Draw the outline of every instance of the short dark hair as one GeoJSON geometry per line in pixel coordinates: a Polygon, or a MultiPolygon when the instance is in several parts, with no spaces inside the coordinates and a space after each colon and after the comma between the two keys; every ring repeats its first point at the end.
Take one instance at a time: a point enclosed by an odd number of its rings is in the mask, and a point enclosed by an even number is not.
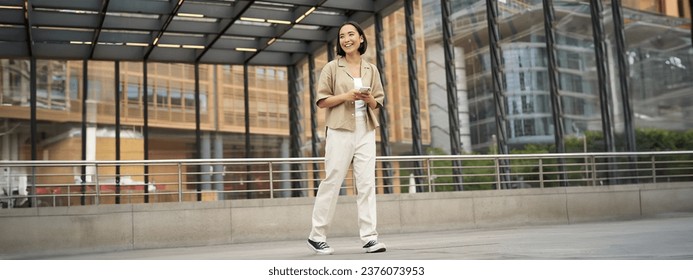
{"type": "Polygon", "coordinates": [[[345,51],[341,48],[341,44],[339,42],[339,30],[346,25],[350,25],[354,26],[361,37],[363,37],[363,41],[360,45],[360,46],[358,50],[361,55],[362,55],[366,52],[367,46],[367,40],[363,30],[358,23],[357,23],[353,21],[348,21],[344,23],[339,27],[337,37],[337,41],[336,54],[340,56],[344,56],[346,55],[345,51]]]}

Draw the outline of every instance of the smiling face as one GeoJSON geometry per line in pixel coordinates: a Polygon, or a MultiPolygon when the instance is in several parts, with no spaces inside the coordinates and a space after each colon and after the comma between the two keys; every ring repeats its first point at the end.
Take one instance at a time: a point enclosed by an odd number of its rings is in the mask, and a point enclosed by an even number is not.
{"type": "Polygon", "coordinates": [[[355,53],[360,54],[359,49],[363,41],[363,37],[359,33],[356,27],[350,24],[346,24],[340,28],[339,35],[339,43],[341,47],[344,51],[346,55],[354,54],[355,53]]]}

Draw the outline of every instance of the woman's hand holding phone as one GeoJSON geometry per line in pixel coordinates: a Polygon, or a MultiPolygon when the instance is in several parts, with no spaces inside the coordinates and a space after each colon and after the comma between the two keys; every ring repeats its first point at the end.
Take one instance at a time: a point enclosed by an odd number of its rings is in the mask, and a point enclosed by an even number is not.
{"type": "Polygon", "coordinates": [[[371,88],[369,87],[360,87],[358,90],[360,96],[362,100],[368,100],[370,96],[370,92],[371,88]]]}

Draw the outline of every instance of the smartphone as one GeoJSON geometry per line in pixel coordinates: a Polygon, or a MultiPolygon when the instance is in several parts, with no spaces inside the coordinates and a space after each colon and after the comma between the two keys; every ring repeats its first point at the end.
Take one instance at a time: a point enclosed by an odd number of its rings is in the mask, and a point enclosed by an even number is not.
{"type": "Polygon", "coordinates": [[[359,92],[364,93],[370,92],[371,88],[369,87],[360,87],[359,90],[359,92]]]}

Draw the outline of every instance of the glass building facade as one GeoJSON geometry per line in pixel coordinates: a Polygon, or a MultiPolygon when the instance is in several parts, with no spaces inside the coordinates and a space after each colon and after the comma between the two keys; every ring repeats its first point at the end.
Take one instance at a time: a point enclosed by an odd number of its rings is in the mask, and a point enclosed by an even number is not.
{"type": "MultiPolygon", "coordinates": [[[[693,98],[693,49],[691,45],[691,24],[689,3],[684,1],[665,1],[633,0],[623,2],[623,12],[628,73],[624,73],[627,78],[635,128],[655,127],[676,130],[693,129],[691,102],[693,98]]],[[[511,147],[519,147],[525,144],[539,143],[554,144],[554,121],[552,115],[546,41],[542,0],[498,0],[501,62],[500,70],[507,143],[511,147]]],[[[555,53],[557,61],[558,85],[565,136],[580,136],[586,131],[602,131],[597,64],[603,62],[596,59],[589,1],[554,1],[555,17],[555,53]]],[[[452,12],[453,39],[457,56],[461,56],[457,79],[462,88],[457,88],[468,100],[468,108],[460,108],[461,112],[468,112],[470,150],[484,151],[495,144],[497,114],[493,96],[491,68],[485,1],[465,0],[451,0],[452,12]]],[[[607,87],[612,110],[613,130],[617,137],[623,137],[624,122],[614,30],[609,2],[604,4],[603,22],[606,39],[607,87]]],[[[440,1],[424,1],[424,12],[427,48],[441,44],[441,18],[440,1]]],[[[437,123],[435,118],[432,126],[447,127],[446,122],[437,123]]]]}

